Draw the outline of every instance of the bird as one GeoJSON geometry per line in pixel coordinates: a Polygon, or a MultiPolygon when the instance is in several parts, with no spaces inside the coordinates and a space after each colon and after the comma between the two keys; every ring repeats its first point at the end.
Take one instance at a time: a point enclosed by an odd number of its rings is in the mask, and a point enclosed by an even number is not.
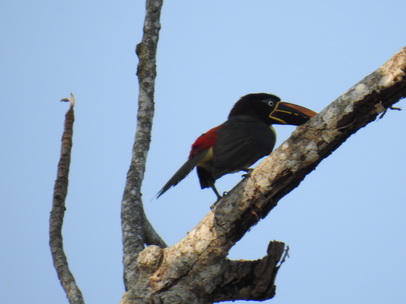
{"type": "Polygon", "coordinates": [[[301,125],[318,113],[301,106],[283,101],[276,95],[265,93],[252,93],[241,97],[234,105],[224,123],[211,129],[197,138],[192,145],[188,159],[163,187],[157,194],[157,199],[173,186],[177,185],[181,181],[196,167],[201,189],[210,188],[214,191],[218,200],[222,198],[215,186],[215,181],[224,175],[241,171],[250,172],[249,167],[265,156],[271,154],[276,141],[276,133],[273,124],[301,125]]]}

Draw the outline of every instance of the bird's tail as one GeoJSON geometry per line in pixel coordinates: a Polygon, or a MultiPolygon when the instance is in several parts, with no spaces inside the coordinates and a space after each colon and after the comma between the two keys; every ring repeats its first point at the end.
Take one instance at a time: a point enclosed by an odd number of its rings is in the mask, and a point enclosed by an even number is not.
{"type": "Polygon", "coordinates": [[[191,158],[186,162],[184,164],[168,181],[158,193],[157,192],[156,198],[158,198],[167,191],[171,187],[176,185],[188,175],[193,169],[204,157],[207,152],[208,151],[203,151],[191,158]]]}

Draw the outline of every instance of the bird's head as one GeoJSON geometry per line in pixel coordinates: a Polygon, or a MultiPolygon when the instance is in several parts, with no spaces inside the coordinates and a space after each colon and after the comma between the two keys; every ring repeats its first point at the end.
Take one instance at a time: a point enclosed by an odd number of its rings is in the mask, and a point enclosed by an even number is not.
{"type": "Polygon", "coordinates": [[[311,110],[301,106],[281,101],[280,98],[274,95],[265,93],[253,93],[241,97],[234,106],[230,112],[228,118],[239,115],[244,116],[248,116],[257,118],[269,124],[279,124],[300,125],[308,121],[312,117],[316,115],[317,113],[311,110]]]}

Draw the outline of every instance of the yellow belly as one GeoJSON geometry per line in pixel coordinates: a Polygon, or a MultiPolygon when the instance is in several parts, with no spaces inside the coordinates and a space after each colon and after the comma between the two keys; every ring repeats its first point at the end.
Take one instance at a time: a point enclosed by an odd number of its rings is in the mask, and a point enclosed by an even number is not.
{"type": "Polygon", "coordinates": [[[207,170],[212,171],[213,169],[213,159],[214,157],[213,148],[209,148],[211,149],[208,149],[205,155],[201,161],[196,165],[198,166],[207,169],[207,170]]]}

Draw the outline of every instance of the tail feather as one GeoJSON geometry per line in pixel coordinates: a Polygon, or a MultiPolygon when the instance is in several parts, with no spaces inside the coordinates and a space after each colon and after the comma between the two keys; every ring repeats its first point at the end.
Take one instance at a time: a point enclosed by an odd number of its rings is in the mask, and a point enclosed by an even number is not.
{"type": "Polygon", "coordinates": [[[188,175],[204,157],[208,150],[204,150],[199,153],[193,157],[183,164],[183,165],[168,181],[163,187],[157,194],[156,197],[158,198],[167,191],[171,187],[176,185],[188,175]]]}

